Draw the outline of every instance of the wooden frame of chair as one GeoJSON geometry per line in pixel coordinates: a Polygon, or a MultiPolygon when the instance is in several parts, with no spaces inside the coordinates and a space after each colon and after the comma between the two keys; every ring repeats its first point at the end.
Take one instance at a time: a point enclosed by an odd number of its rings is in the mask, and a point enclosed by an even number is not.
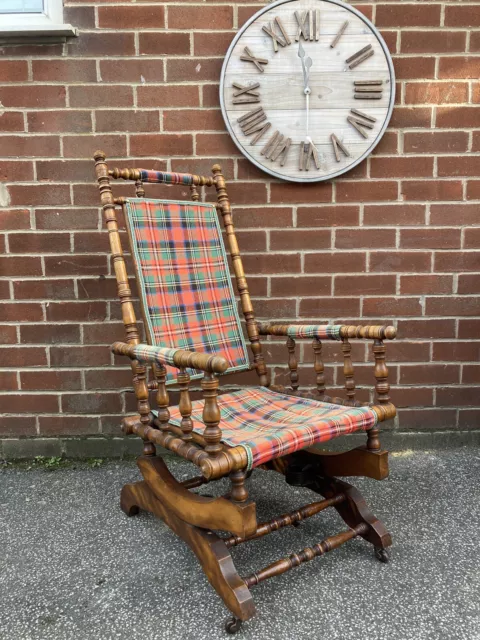
{"type": "MultiPolygon", "coordinates": [[[[135,181],[135,197],[146,197],[139,169],[108,169],[104,152],[98,150],[94,155],[96,173],[117,283],[126,335],[125,342],[116,342],[111,347],[113,352],[130,357],[138,414],[124,418],[123,429],[126,434],[135,433],[144,440],[143,454],[137,461],[144,480],[124,487],[121,494],[121,507],[127,515],[133,515],[141,509],[155,513],[194,551],[210,582],[234,616],[225,625],[229,633],[237,632],[241,622],[255,615],[250,589],[261,581],[280,574],[323,554],[358,536],[371,543],[379,560],[388,562],[387,547],[391,545],[391,538],[384,526],[370,511],[361,495],[354,487],[334,476],[365,476],[379,480],[388,477],[388,453],[380,448],[378,428],[369,429],[365,446],[339,453],[323,451],[313,447],[269,462],[261,467],[283,473],[288,484],[307,487],[321,495],[323,499],[264,523],[257,523],[255,503],[250,500],[245,484],[247,476],[247,458],[243,447],[230,447],[222,443],[221,417],[217,401],[219,377],[229,366],[222,357],[195,352],[176,350],[173,363],[179,372],[177,379],[180,398],[181,426],[176,426],[169,422],[170,417],[165,365],[155,362],[152,367],[152,381],[148,381],[146,363],[136,358],[134,351],[140,340],[116,216],[116,207],[125,207],[125,199],[113,197],[110,178],[135,181]],[[262,537],[283,527],[293,525],[330,507],[334,507],[348,526],[347,530],[242,578],[237,574],[229,549],[239,544],[262,537]],[[205,372],[201,383],[204,399],[203,421],[206,426],[202,435],[192,431],[188,367],[205,372]],[[156,444],[199,466],[201,475],[180,483],[170,474],[164,461],[156,455],[156,444]],[[211,498],[192,493],[193,488],[229,475],[231,486],[228,496],[211,498]],[[156,390],[157,417],[152,414],[149,397],[150,390],[156,390]],[[228,537],[221,538],[214,530],[228,531],[228,537]]],[[[215,164],[210,177],[192,175],[190,190],[193,202],[200,199],[199,187],[215,187],[217,196],[217,210],[223,221],[255,368],[261,385],[296,396],[312,397],[311,393],[299,392],[298,369],[294,339],[287,325],[256,321],[234,229],[230,203],[221,166],[215,164]],[[271,385],[262,351],[261,336],[286,336],[291,388],[271,385]]],[[[348,406],[363,406],[355,398],[354,370],[351,355],[350,339],[373,340],[376,403],[369,405],[377,414],[379,422],[393,418],[396,410],[390,399],[384,340],[396,338],[395,327],[342,325],[340,337],[343,356],[346,399],[326,395],[321,339],[313,337],[314,368],[316,375],[316,399],[348,406]]]]}

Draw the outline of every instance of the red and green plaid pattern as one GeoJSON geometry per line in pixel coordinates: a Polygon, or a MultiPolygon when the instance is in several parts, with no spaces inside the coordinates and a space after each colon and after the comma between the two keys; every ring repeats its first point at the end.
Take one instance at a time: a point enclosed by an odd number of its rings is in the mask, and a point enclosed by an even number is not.
{"type": "Polygon", "coordinates": [[[178,184],[189,185],[193,185],[193,176],[189,174],[176,173],[155,171],[151,170],[144,170],[140,169],[141,179],[142,182],[151,183],[178,184]]]}
{"type": "MultiPolygon", "coordinates": [[[[242,332],[215,206],[207,203],[165,201],[135,198],[126,200],[127,221],[133,252],[137,267],[141,299],[144,307],[149,343],[155,346],[198,351],[223,356],[230,364],[228,371],[249,369],[249,363],[246,346],[242,332]]],[[[190,375],[197,378],[201,376],[197,371],[189,370],[190,375]]],[[[169,370],[169,382],[173,376],[169,370]]]]}
{"type": "MultiPolygon", "coordinates": [[[[243,446],[246,450],[249,462],[249,469],[263,464],[272,459],[278,458],[321,442],[362,429],[367,430],[375,426],[378,420],[377,414],[370,407],[347,407],[309,399],[299,398],[276,392],[263,387],[249,387],[236,392],[224,394],[218,397],[221,417],[222,442],[231,446],[243,446]]],[[[203,400],[198,400],[192,404],[192,418],[195,432],[202,434],[205,426],[202,420],[203,400]]],[[[181,420],[181,416],[178,408],[171,408],[171,422],[179,427],[181,420]]]]}
{"type": "Polygon", "coordinates": [[[156,363],[162,365],[167,365],[174,366],[174,355],[180,349],[176,348],[168,348],[152,346],[143,344],[139,344],[134,347],[133,351],[135,358],[142,362],[147,362],[156,363]]]}
{"type": "Polygon", "coordinates": [[[339,340],[341,339],[340,332],[342,325],[289,325],[287,331],[287,335],[293,338],[307,338],[332,339],[339,340]]]}

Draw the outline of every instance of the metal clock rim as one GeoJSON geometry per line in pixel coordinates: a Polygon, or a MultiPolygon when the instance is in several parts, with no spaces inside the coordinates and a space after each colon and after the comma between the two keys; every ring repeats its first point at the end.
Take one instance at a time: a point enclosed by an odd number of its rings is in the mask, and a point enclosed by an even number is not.
{"type": "Polygon", "coordinates": [[[350,171],[369,156],[381,140],[390,121],[395,101],[395,75],[392,58],[384,39],[376,27],[370,20],[354,7],[339,0],[315,0],[319,2],[327,2],[341,7],[356,15],[369,27],[376,37],[385,54],[390,75],[391,93],[387,113],[383,124],[374,142],[359,158],[345,169],[334,172],[327,177],[317,177],[307,178],[287,177],[261,164],[248,153],[238,140],[227,116],[224,98],[224,90],[226,69],[235,46],[247,28],[262,15],[277,6],[299,0],[276,0],[257,11],[241,28],[235,36],[228,49],[221,69],[219,93],[222,116],[231,138],[244,157],[261,170],[285,182],[308,183],[327,182],[350,171]]]}

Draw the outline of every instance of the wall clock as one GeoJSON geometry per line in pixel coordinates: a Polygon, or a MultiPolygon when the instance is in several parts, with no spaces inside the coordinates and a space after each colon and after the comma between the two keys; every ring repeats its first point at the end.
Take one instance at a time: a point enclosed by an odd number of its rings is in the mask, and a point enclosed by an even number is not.
{"type": "Polygon", "coordinates": [[[230,135],[241,152],[258,167],[275,177],[296,182],[314,182],[332,179],[350,170],[369,155],[381,138],[388,124],[394,103],[395,81],[392,60],[385,42],[373,24],[355,8],[337,0],[278,0],[258,11],[239,31],[228,50],[221,73],[220,98],[223,116],[230,135]]]}

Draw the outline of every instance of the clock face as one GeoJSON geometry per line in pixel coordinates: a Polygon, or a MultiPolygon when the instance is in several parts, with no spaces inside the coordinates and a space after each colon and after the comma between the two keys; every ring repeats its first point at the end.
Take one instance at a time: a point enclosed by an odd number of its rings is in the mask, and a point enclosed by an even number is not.
{"type": "Polygon", "coordinates": [[[395,88],[393,65],[386,44],[372,23],[354,8],[336,0],[278,0],[259,11],[239,31],[228,50],[221,74],[220,97],[223,116],[231,136],[242,153],[257,166],[275,177],[297,182],[314,182],[331,179],[353,168],[372,151],[385,131],[393,108],[395,88]]]}

